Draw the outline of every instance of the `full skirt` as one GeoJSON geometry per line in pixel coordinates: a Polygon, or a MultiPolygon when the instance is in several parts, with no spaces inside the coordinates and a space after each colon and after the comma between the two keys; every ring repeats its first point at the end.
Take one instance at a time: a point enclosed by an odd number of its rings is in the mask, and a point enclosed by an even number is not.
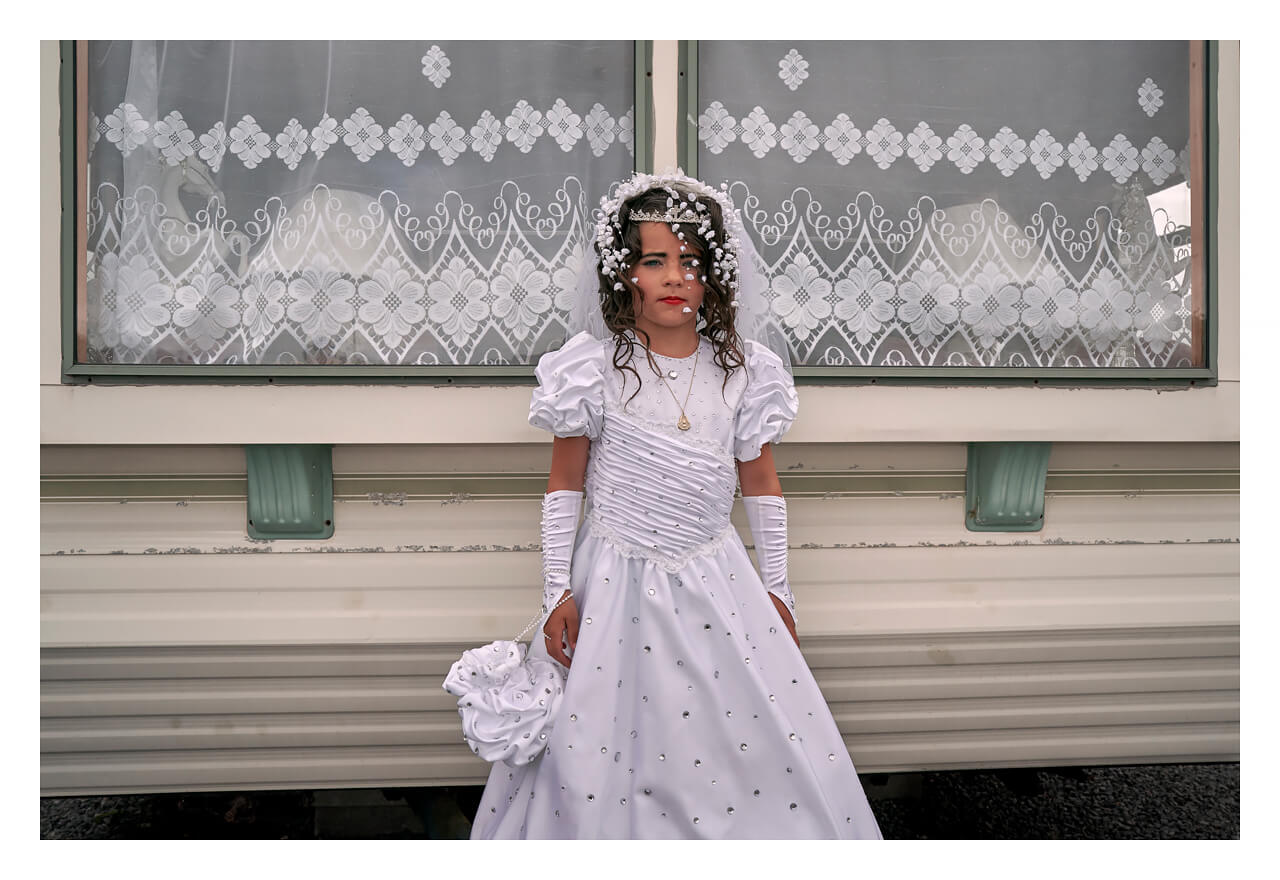
{"type": "MultiPolygon", "coordinates": [[[[880,838],[880,833],[849,754],[819,688],[759,578],[736,531],[714,549],[670,573],[646,558],[629,558],[583,525],[576,538],[570,581],[580,615],[580,631],[559,710],[544,753],[528,765],[493,765],[472,829],[472,839],[514,838],[559,839],[789,839],[880,838]]],[[[545,639],[535,630],[531,651],[545,654],[545,639]]]]}

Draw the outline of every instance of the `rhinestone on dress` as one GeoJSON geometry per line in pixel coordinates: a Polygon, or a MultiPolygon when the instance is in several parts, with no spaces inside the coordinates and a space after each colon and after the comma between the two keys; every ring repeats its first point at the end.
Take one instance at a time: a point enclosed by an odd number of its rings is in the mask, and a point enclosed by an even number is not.
{"type": "Polygon", "coordinates": [[[746,751],[748,747],[746,743],[741,743],[740,746],[740,750],[745,751],[746,751]]]}
{"type": "Polygon", "coordinates": [[[834,753],[829,753],[828,758],[829,761],[835,761],[836,757],[834,753]]]}
{"type": "Polygon", "coordinates": [[[665,755],[664,753],[660,753],[657,758],[661,761],[665,761],[665,755]]]}
{"type": "Polygon", "coordinates": [[[673,370],[668,370],[668,377],[672,379],[677,379],[678,375],[677,371],[673,370]]]}
{"type": "Polygon", "coordinates": [[[576,714],[571,714],[570,716],[570,720],[572,721],[576,721],[578,719],[577,718],[576,714]]]}

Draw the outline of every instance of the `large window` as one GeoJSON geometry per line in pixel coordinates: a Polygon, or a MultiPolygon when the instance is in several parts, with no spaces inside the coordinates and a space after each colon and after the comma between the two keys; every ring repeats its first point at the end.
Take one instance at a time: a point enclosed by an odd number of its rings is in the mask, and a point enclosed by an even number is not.
{"type": "Polygon", "coordinates": [[[629,174],[635,163],[636,46],[630,42],[204,42],[116,41],[80,44],[81,192],[87,200],[82,229],[83,284],[77,300],[76,363],[96,365],[384,365],[526,365],[564,338],[565,296],[591,233],[587,215],[608,182],[629,174]]]}
{"type": "Polygon", "coordinates": [[[1075,368],[1099,374],[1116,367],[1163,373],[1206,367],[1204,46],[1186,42],[751,42],[698,42],[690,117],[697,121],[688,159],[708,182],[727,182],[766,264],[772,310],[787,332],[795,363],[814,367],[1075,368]]]}
{"type": "Polygon", "coordinates": [[[890,42],[766,41],[692,43],[681,111],[653,111],[643,42],[92,41],[78,44],[72,140],[79,228],[67,374],[239,376],[470,376],[527,375],[538,356],[564,339],[573,277],[589,253],[590,215],[608,184],[637,168],[650,169],[653,130],[688,133],[676,160],[705,181],[728,184],[764,262],[770,308],[787,335],[798,376],[1114,379],[1213,379],[1210,151],[1211,48],[1200,42],[890,42]]]}

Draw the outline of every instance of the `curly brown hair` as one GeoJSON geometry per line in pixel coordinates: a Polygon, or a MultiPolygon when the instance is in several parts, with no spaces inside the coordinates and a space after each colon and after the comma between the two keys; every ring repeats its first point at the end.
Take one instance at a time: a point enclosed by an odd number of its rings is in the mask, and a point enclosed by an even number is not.
{"type": "MultiPolygon", "coordinates": [[[[599,293],[605,326],[614,334],[615,346],[613,361],[615,369],[631,371],[639,383],[628,402],[639,393],[640,376],[631,362],[634,357],[634,341],[627,331],[643,337],[647,360],[656,373],[660,372],[649,349],[651,340],[647,332],[637,327],[633,301],[637,287],[630,280],[630,271],[641,253],[640,223],[629,220],[631,210],[665,212],[670,194],[665,186],[657,186],[635,196],[619,206],[620,231],[611,226],[614,236],[612,247],[617,253],[626,248],[629,255],[620,274],[622,289],[614,289],[614,281],[605,275],[599,260],[600,244],[596,243],[599,293]]],[[[712,342],[715,351],[714,361],[726,373],[722,388],[723,393],[734,370],[745,365],[742,343],[734,324],[734,312],[729,302],[734,298],[719,275],[709,272],[705,276],[703,301],[698,311],[697,333],[712,342]]],[[[727,241],[720,204],[713,198],[694,194],[694,198],[703,205],[710,218],[715,241],[727,241]]],[[[708,241],[692,224],[681,224],[684,239],[693,254],[707,267],[705,256],[711,251],[708,241]]],[[[678,183],[670,186],[687,203],[691,193],[678,183]]]]}

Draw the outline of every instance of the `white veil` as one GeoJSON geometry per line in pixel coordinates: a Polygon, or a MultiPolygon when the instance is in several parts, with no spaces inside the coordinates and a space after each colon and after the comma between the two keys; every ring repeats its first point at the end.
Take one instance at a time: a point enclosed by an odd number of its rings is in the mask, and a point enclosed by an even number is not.
{"type": "MultiPolygon", "coordinates": [[[[771,311],[765,294],[769,285],[763,261],[742,223],[740,213],[735,209],[724,213],[727,234],[738,241],[738,283],[734,323],[739,337],[767,347],[778,356],[789,374],[791,370],[790,349],[781,325],[771,311]]],[[[590,240],[586,240],[578,257],[578,274],[567,326],[569,338],[584,331],[602,340],[613,338],[603,319],[597,270],[598,260],[590,240]]],[[[663,175],[661,180],[668,181],[698,183],[677,171],[674,175],[663,175]]],[[[592,220],[599,222],[603,210],[598,208],[592,211],[592,220]]],[[[614,191],[623,181],[619,181],[609,188],[614,191]]],[[[587,228],[597,227],[594,221],[587,228]]]]}

